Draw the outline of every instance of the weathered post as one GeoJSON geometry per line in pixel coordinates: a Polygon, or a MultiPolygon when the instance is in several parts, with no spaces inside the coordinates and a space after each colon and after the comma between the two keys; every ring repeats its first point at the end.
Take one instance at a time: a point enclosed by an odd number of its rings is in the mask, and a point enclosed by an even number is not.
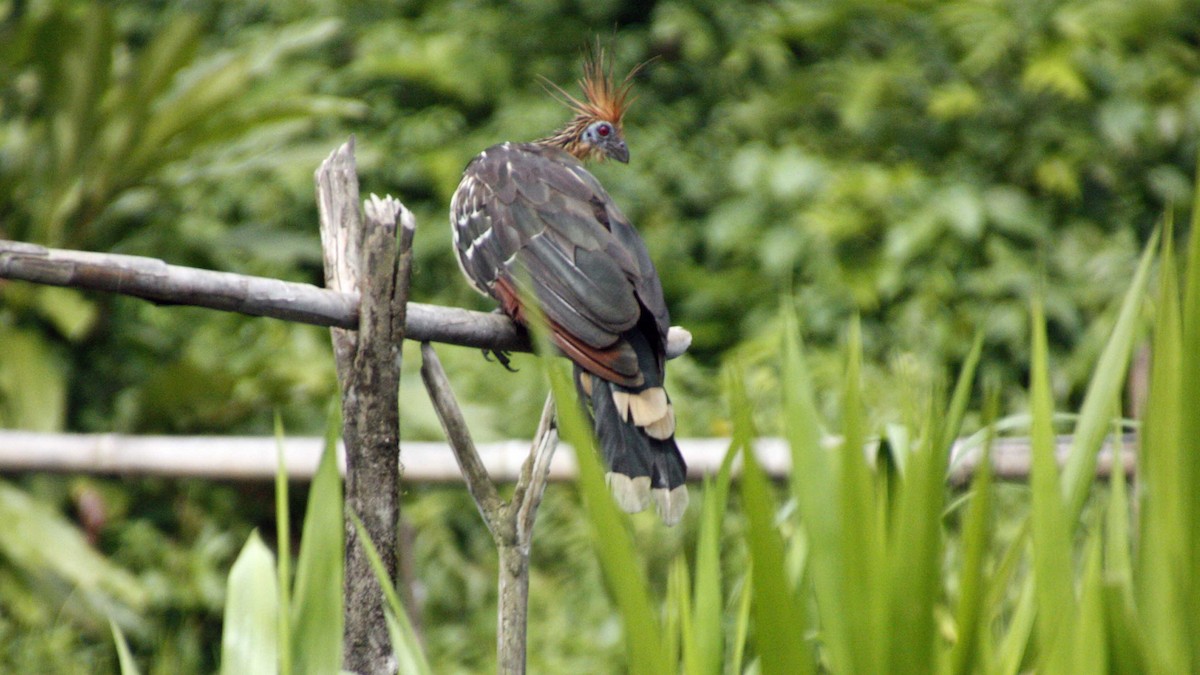
{"type": "Polygon", "coordinates": [[[324,161],[315,174],[327,288],[344,293],[358,293],[361,298],[358,331],[331,327],[342,405],[344,443],[346,451],[346,506],[344,668],[353,672],[373,675],[396,672],[384,614],[382,594],[348,514],[357,513],[379,552],[390,580],[394,583],[397,567],[397,533],[400,488],[398,392],[411,259],[411,244],[415,223],[411,214],[397,200],[372,197],[360,215],[353,137],[324,161]]]}

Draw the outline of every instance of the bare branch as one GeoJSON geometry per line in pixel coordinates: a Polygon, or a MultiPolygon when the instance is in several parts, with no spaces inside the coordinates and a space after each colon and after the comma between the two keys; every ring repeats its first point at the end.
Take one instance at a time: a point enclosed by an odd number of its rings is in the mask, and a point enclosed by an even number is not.
{"type": "Polygon", "coordinates": [[[353,329],[357,327],[358,294],[345,294],[318,288],[312,285],[251,276],[171,265],[155,258],[54,249],[20,242],[0,240],[0,277],[52,285],[113,292],[165,303],[197,306],[319,325],[353,329]]]}
{"type": "Polygon", "coordinates": [[[431,400],[440,420],[470,493],[476,503],[482,517],[493,536],[499,542],[503,533],[502,520],[503,502],[477,452],[465,420],[457,403],[444,370],[431,344],[425,341],[421,346],[422,361],[421,374],[431,400]]]}
{"type": "MultiPolygon", "coordinates": [[[[358,329],[359,297],[357,291],[342,292],[320,288],[310,284],[173,265],[156,258],[55,249],[19,242],[0,239],[0,278],[118,293],[166,304],[190,305],[309,324],[353,330],[358,329]]],[[[527,332],[500,314],[409,302],[405,321],[406,336],[410,339],[513,352],[532,352],[527,332]]],[[[674,326],[668,337],[668,358],[673,358],[685,352],[692,341],[689,332],[674,326]]]]}

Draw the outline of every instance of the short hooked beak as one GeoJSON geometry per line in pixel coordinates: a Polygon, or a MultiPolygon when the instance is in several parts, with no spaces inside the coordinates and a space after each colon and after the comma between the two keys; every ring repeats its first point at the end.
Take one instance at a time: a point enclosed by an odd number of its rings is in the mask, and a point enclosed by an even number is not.
{"type": "Polygon", "coordinates": [[[606,149],[606,153],[608,157],[622,163],[628,163],[630,156],[626,142],[621,139],[617,139],[608,145],[606,149]]]}

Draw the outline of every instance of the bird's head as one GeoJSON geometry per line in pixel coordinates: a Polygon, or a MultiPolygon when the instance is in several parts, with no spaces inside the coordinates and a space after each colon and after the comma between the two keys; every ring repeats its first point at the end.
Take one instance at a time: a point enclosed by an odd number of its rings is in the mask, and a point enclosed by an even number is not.
{"type": "Polygon", "coordinates": [[[633,78],[644,64],[635,67],[618,86],[614,79],[611,64],[607,61],[605,53],[598,45],[585,57],[584,74],[579,83],[584,95],[581,101],[553,83],[546,82],[551,93],[575,113],[573,118],[560,130],[543,142],[560,147],[582,161],[592,159],[612,159],[624,163],[629,162],[629,150],[624,137],[622,122],[625,112],[634,99],[630,95],[633,78]]]}

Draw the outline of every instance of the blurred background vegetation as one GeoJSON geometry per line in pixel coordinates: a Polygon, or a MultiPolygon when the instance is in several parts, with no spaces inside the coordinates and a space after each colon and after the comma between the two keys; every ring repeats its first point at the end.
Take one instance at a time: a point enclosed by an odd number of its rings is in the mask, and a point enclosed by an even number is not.
{"type": "MultiPolygon", "coordinates": [[[[778,426],[777,319],[782,297],[795,301],[819,390],[843,377],[841,347],[851,316],[862,316],[867,408],[881,417],[910,405],[896,379],[937,387],[962,363],[976,330],[984,332],[983,378],[999,383],[1010,410],[1024,402],[1031,296],[1044,296],[1058,400],[1076,402],[1112,320],[1107,310],[1127,287],[1140,248],[1159,219],[1188,205],[1200,113],[1200,15],[1189,2],[991,0],[728,3],[714,0],[304,2],[0,1],[0,236],[52,246],[155,256],[174,263],[322,283],[311,173],[321,158],[352,133],[357,135],[362,190],[398,195],[418,215],[414,300],[489,309],[459,278],[446,221],[447,202],[468,159],[493,142],[536,138],[563,121],[564,111],[546,92],[541,77],[572,89],[583,45],[600,35],[623,70],[648,59],[626,127],[633,161],[594,169],[648,241],[676,322],[696,336],[691,354],[672,364],[671,384],[684,436],[728,435],[730,425],[715,376],[723,361],[740,360],[763,432],[778,426]]],[[[268,433],[277,410],[290,434],[319,434],[336,386],[327,331],[272,321],[0,281],[0,427],[138,433],[268,433]]],[[[270,527],[270,487],[184,481],[18,476],[0,483],[0,508],[43,522],[80,521],[80,549],[97,551],[91,573],[52,563],[14,531],[0,532],[0,671],[61,672],[106,670],[114,661],[102,610],[118,611],[136,652],[152,659],[151,672],[201,672],[214,666],[225,570],[252,526],[270,527]]],[[[437,671],[491,669],[495,566],[490,542],[463,492],[411,485],[405,512],[412,529],[425,637],[437,671]]],[[[552,673],[620,657],[619,633],[570,487],[550,489],[534,554],[530,667],[552,673]]],[[[445,349],[443,357],[479,440],[529,437],[543,398],[535,367],[507,376],[472,350],[445,349]]],[[[439,438],[440,431],[411,367],[403,385],[402,435],[410,439],[439,438]]],[[[693,527],[670,529],[636,518],[656,584],[693,527]]],[[[839,412],[832,394],[818,401],[831,420],[839,412]]]]}

